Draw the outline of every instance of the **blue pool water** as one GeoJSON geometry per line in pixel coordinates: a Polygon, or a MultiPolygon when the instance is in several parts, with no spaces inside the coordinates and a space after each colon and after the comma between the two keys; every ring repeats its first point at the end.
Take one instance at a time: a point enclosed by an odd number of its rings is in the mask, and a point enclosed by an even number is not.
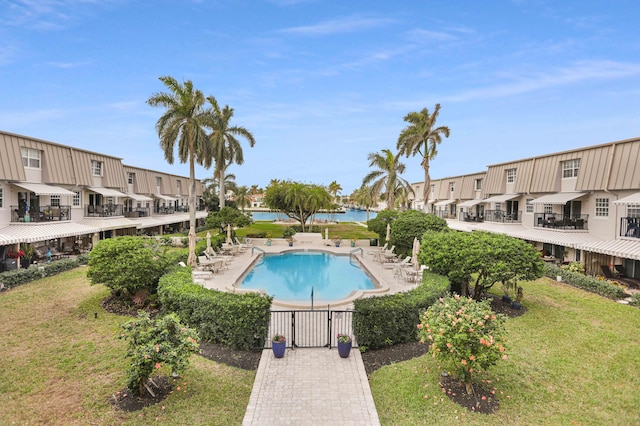
{"type": "Polygon", "coordinates": [[[324,252],[298,252],[294,251],[280,254],[267,254],[248,274],[240,284],[240,288],[251,289],[261,289],[278,300],[310,302],[312,287],[315,301],[331,301],[345,298],[354,290],[370,290],[376,288],[372,281],[358,265],[350,263],[349,256],[342,256],[324,252]]]}
{"type": "MultiPolygon", "coordinates": [[[[345,213],[336,213],[332,215],[325,213],[320,213],[313,216],[317,220],[332,220],[340,222],[367,222],[367,216],[366,211],[352,209],[348,209],[345,213]]],[[[257,221],[272,221],[280,219],[287,219],[286,215],[273,212],[251,212],[253,219],[257,221]]],[[[378,214],[375,212],[369,212],[369,219],[373,219],[378,214]]]]}

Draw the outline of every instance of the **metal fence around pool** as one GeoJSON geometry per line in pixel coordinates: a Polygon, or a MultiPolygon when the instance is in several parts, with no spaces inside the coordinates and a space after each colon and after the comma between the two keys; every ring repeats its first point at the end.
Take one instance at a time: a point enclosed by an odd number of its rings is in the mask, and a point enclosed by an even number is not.
{"type": "Polygon", "coordinates": [[[286,337],[288,347],[301,348],[332,347],[337,346],[337,334],[345,334],[351,336],[353,340],[353,347],[358,347],[353,331],[352,321],[355,311],[341,310],[292,310],[290,311],[271,311],[271,317],[268,335],[264,345],[265,349],[271,347],[271,337],[276,334],[280,334],[286,337]]]}

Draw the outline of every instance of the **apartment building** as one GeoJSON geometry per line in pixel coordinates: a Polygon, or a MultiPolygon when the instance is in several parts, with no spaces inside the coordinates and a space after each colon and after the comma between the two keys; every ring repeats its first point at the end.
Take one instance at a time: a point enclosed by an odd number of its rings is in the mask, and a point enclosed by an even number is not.
{"type": "MultiPolygon", "coordinates": [[[[39,253],[50,250],[63,254],[77,253],[90,248],[101,239],[124,235],[149,234],[161,234],[166,231],[188,228],[189,219],[188,208],[189,178],[125,165],[120,158],[6,132],[0,132],[0,270],[13,268],[16,264],[9,254],[16,251],[20,244],[28,243],[39,253]]],[[[203,220],[207,214],[200,200],[196,214],[197,219],[203,220]]],[[[196,195],[200,198],[204,186],[197,180],[196,195]]]]}
{"type": "MultiPolygon", "coordinates": [[[[584,263],[587,274],[603,275],[602,267],[617,265],[627,276],[640,279],[640,138],[619,141],[491,165],[483,172],[433,180],[425,210],[446,219],[452,229],[464,231],[482,230],[510,235],[531,242],[542,252],[546,261],[557,262],[579,261],[584,263]]],[[[422,198],[422,183],[413,183],[417,198],[413,202],[413,208],[421,208],[425,204],[422,198]]]]}

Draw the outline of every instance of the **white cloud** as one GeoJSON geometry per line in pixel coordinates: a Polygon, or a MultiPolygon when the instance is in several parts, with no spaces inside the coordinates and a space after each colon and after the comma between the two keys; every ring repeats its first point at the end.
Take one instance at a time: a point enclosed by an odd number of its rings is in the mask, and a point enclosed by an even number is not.
{"type": "Polygon", "coordinates": [[[313,25],[292,27],[280,30],[279,32],[284,33],[302,35],[311,35],[311,36],[347,33],[360,31],[387,25],[393,22],[392,20],[379,18],[367,18],[352,16],[353,17],[339,18],[318,23],[313,25]]]}

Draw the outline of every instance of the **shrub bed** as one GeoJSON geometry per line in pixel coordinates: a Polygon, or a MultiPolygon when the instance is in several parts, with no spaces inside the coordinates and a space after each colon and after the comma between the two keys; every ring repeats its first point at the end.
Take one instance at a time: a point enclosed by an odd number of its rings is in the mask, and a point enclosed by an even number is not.
{"type": "Polygon", "coordinates": [[[33,265],[26,269],[18,269],[11,271],[0,273],[0,288],[8,289],[48,276],[56,275],[67,270],[72,269],[80,265],[86,265],[88,261],[88,256],[84,254],[75,258],[63,259],[48,263],[33,265]]]}
{"type": "Polygon", "coordinates": [[[431,273],[425,271],[421,285],[415,289],[405,293],[354,300],[354,332],[361,350],[368,349],[378,349],[400,343],[418,340],[418,332],[417,325],[420,321],[421,316],[437,299],[446,295],[449,291],[449,281],[447,277],[431,273]]]}
{"type": "Polygon", "coordinates": [[[222,343],[237,349],[250,349],[261,347],[268,330],[272,297],[256,293],[234,294],[204,288],[192,282],[191,268],[180,268],[165,275],[161,278],[158,287],[158,293],[159,299],[165,312],[175,312],[187,325],[196,328],[202,340],[214,343],[222,343]]]}
{"type": "Polygon", "coordinates": [[[563,282],[590,292],[592,292],[614,300],[626,297],[624,289],[619,286],[612,284],[605,280],[598,280],[598,279],[555,266],[556,265],[545,264],[544,269],[544,275],[555,280],[557,276],[561,276],[563,282]]]}

